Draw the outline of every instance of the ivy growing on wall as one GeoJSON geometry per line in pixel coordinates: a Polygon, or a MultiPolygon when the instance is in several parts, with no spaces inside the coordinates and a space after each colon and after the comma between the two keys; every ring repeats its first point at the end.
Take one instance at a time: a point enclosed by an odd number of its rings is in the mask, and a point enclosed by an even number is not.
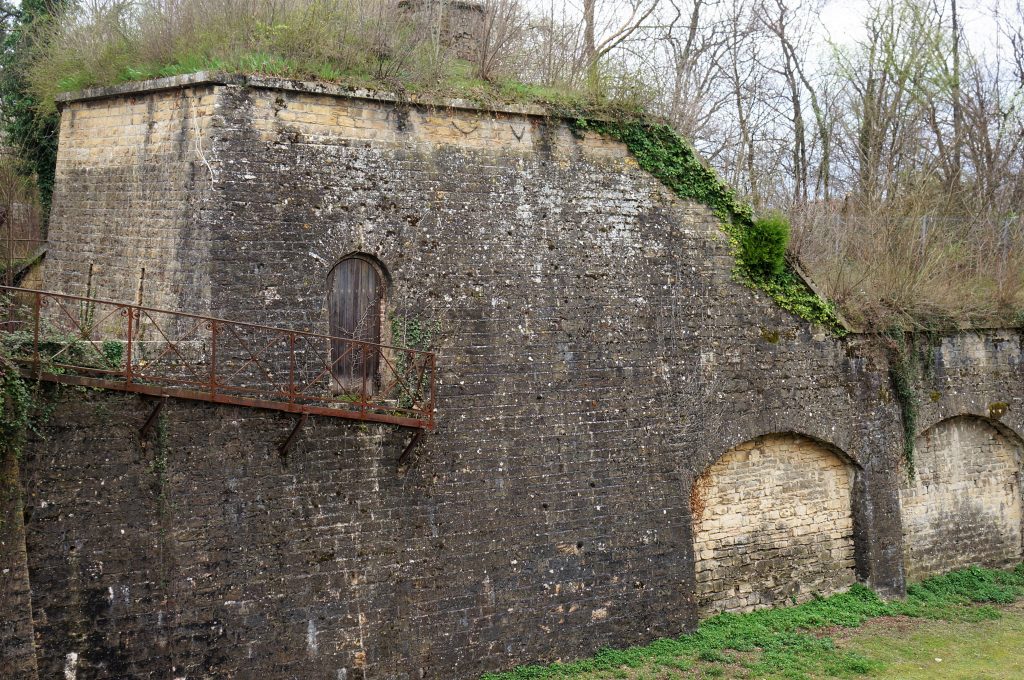
{"type": "Polygon", "coordinates": [[[890,374],[895,398],[900,408],[904,439],[903,453],[905,466],[908,478],[912,480],[916,476],[915,461],[915,442],[919,409],[919,402],[915,386],[920,377],[919,367],[920,363],[914,338],[910,336],[900,327],[892,327],[886,334],[892,342],[893,355],[890,362],[890,374]]]}
{"type": "Polygon", "coordinates": [[[642,169],[650,173],[681,198],[708,205],[721,221],[722,228],[729,239],[736,262],[734,274],[739,281],[754,289],[762,291],[783,308],[810,322],[822,325],[841,337],[846,332],[839,320],[833,304],[818,297],[784,260],[785,240],[788,236],[788,225],[783,224],[777,215],[755,221],[751,206],[739,200],[734,190],[719,179],[714,171],[704,165],[690,145],[669,126],[641,120],[601,120],[578,116],[570,118],[575,131],[591,131],[606,135],[626,145],[642,169]]]}
{"type": "Polygon", "coordinates": [[[9,13],[15,20],[3,39],[3,48],[0,52],[0,124],[6,137],[6,143],[13,148],[22,176],[34,178],[39,188],[41,201],[45,209],[49,210],[54,185],[59,123],[59,116],[55,113],[42,111],[39,103],[29,90],[26,71],[28,63],[46,26],[70,4],[68,0],[23,0],[15,6],[9,6],[9,13]]]}
{"type": "Polygon", "coordinates": [[[25,440],[34,406],[33,395],[15,367],[7,358],[0,355],[0,397],[3,401],[0,411],[0,457],[13,454],[20,456],[25,440]]]}

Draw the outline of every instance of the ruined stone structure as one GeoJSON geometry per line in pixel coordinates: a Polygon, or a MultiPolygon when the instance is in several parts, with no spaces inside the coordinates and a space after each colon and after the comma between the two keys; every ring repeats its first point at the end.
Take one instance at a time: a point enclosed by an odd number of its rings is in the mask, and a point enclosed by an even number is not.
{"type": "Polygon", "coordinates": [[[905,482],[901,410],[892,390],[888,355],[875,339],[853,335],[841,340],[802,322],[733,279],[730,248],[708,208],[679,200],[637,166],[624,147],[531,109],[479,110],[461,102],[427,105],[320,85],[203,74],[70,96],[65,100],[45,288],[303,329],[328,331],[328,281],[336,265],[353,252],[382,268],[382,340],[433,347],[439,353],[438,425],[403,466],[397,461],[410,436],[392,427],[313,417],[286,459],[277,454],[293,420],[275,413],[173,400],[148,438],[138,430],[152,408],[142,397],[65,390],[46,429],[8,469],[0,535],[0,662],[5,678],[75,677],[464,678],[525,662],[565,659],[680,632],[710,613],[787,603],[864,582],[889,597],[902,595],[907,579],[975,562],[1004,565],[1020,558],[1020,461],[1024,414],[1024,358],[1020,331],[999,330],[943,336],[920,359],[917,478],[905,482]]]}

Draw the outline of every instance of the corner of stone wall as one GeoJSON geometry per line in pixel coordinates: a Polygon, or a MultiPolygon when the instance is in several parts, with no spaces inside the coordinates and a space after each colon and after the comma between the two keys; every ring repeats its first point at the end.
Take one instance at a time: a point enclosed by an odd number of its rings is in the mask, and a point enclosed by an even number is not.
{"type": "Polygon", "coordinates": [[[34,639],[35,639],[28,568],[19,463],[14,453],[7,453],[0,459],[0,676],[6,680],[36,680],[38,676],[34,639]]]}

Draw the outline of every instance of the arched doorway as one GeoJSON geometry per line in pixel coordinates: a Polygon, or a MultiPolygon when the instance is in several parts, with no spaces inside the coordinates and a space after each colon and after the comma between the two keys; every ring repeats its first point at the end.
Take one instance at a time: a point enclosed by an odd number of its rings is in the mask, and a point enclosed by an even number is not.
{"type": "Polygon", "coordinates": [[[328,312],[331,341],[331,360],[332,374],[336,389],[344,393],[359,393],[365,389],[367,394],[374,394],[379,382],[378,372],[380,357],[376,346],[381,344],[381,330],[387,277],[383,265],[370,256],[354,253],[340,261],[331,271],[328,277],[328,312]]]}

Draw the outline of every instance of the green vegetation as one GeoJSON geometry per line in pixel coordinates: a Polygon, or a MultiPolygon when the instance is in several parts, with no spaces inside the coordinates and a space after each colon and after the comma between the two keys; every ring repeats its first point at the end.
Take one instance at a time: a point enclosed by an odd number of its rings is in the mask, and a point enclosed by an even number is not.
{"type": "Polygon", "coordinates": [[[919,407],[919,401],[915,387],[920,375],[918,354],[913,336],[908,337],[901,327],[893,327],[886,333],[891,342],[890,376],[896,400],[900,408],[904,439],[903,450],[905,469],[909,479],[913,479],[916,473],[915,460],[915,444],[919,407]]]}
{"type": "Polygon", "coordinates": [[[0,411],[0,459],[11,454],[20,455],[25,439],[34,405],[33,395],[16,368],[3,353],[0,353],[0,397],[3,401],[0,411]]]}
{"type": "Polygon", "coordinates": [[[41,41],[42,33],[67,6],[64,0],[23,0],[16,8],[11,7],[9,11],[15,18],[14,25],[5,36],[0,61],[0,108],[6,141],[15,149],[20,172],[23,176],[33,178],[38,187],[40,202],[46,211],[49,207],[53,190],[58,140],[59,119],[53,107],[52,98],[34,91],[30,83],[34,57],[42,48],[41,41]]]}
{"type": "Polygon", "coordinates": [[[782,274],[786,266],[785,256],[789,239],[789,221],[779,213],[773,213],[763,218],[758,219],[740,234],[739,240],[741,256],[751,277],[761,280],[773,280],[782,274]]]}
{"type": "Polygon", "coordinates": [[[485,680],[542,680],[550,678],[639,678],[645,674],[698,668],[704,677],[723,675],[730,666],[743,672],[743,677],[769,677],[806,678],[829,676],[848,677],[878,672],[885,665],[854,649],[841,648],[832,637],[822,634],[823,629],[855,628],[868,621],[885,615],[949,621],[989,621],[1002,616],[995,604],[1010,604],[1024,596],[1024,564],[1009,572],[971,568],[926,580],[909,588],[906,600],[885,602],[864,586],[855,585],[848,592],[790,608],[762,610],[745,615],[721,614],[703,622],[693,634],[659,640],[645,646],[619,650],[605,649],[592,658],[570,663],[522,667],[507,673],[484,675],[485,680]]]}
{"type": "Polygon", "coordinates": [[[487,104],[500,101],[566,103],[577,99],[578,90],[521,84],[506,74],[480,79],[479,65],[457,60],[445,49],[430,18],[401,11],[397,2],[375,2],[371,0],[287,0],[280,2],[221,0],[184,0],[172,4],[143,0],[133,3],[111,2],[72,7],[59,21],[35,22],[29,26],[33,48],[19,60],[26,74],[25,86],[39,112],[52,113],[54,97],[60,92],[205,71],[250,74],[323,81],[408,94],[461,97],[487,104]]]}
{"type": "Polygon", "coordinates": [[[873,623],[841,643],[844,648],[879,662],[884,667],[871,675],[898,680],[961,680],[965,678],[985,678],[989,680],[1015,680],[1024,676],[1024,612],[1015,609],[994,620],[978,622],[946,621],[914,621],[898,620],[873,623]]]}
{"type": "Polygon", "coordinates": [[[703,164],[691,146],[671,127],[641,119],[608,120],[593,116],[576,116],[575,129],[582,131],[589,130],[607,135],[624,143],[642,167],[656,177],[679,197],[708,205],[722,222],[722,228],[729,237],[736,263],[735,274],[738,280],[753,288],[764,292],[783,308],[810,322],[822,325],[838,335],[846,334],[832,304],[818,297],[780,257],[780,248],[784,252],[789,227],[783,218],[773,215],[755,222],[751,207],[738,199],[734,190],[722,182],[713,170],[703,164]]]}

